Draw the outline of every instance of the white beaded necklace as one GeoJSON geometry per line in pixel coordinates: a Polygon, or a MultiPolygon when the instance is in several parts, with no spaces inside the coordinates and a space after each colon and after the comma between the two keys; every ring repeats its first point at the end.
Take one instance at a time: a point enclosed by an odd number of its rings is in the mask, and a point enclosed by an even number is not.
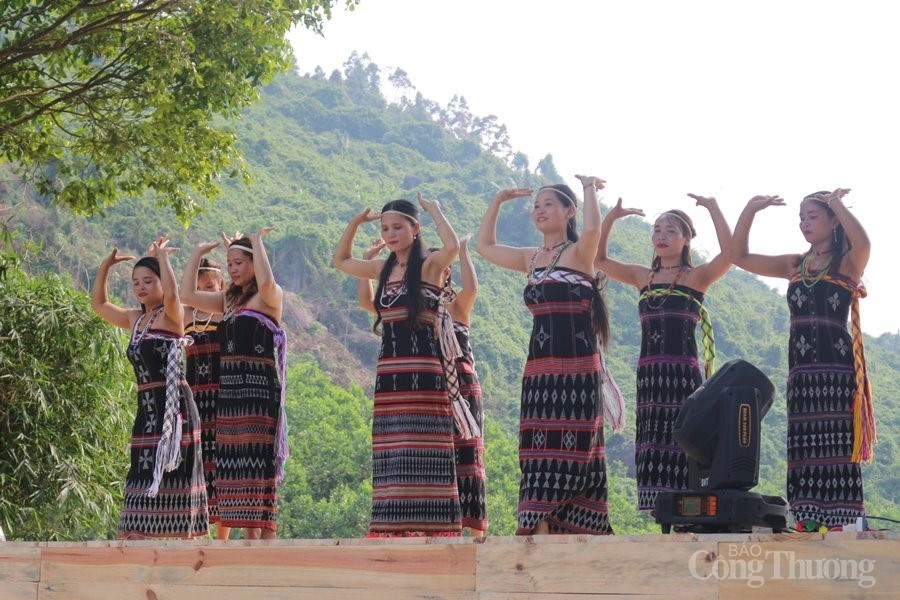
{"type": "Polygon", "coordinates": [[[532,257],[529,270],[528,279],[530,283],[536,283],[541,281],[546,278],[549,274],[556,266],[560,258],[562,253],[572,242],[568,240],[560,244],[555,245],[551,248],[557,248],[556,252],[548,265],[539,277],[535,275],[536,268],[535,265],[537,257],[541,252],[549,249],[542,247],[538,247],[532,257]]]}

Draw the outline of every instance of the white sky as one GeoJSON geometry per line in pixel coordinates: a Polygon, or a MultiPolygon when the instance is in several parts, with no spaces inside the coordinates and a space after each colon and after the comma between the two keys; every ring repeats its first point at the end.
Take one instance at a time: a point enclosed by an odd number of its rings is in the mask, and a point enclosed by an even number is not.
{"type": "MultiPolygon", "coordinates": [[[[780,194],[787,202],[787,207],[772,207],[758,214],[751,232],[750,251],[768,253],[801,252],[807,248],[798,228],[799,201],[808,192],[847,186],[853,191],[844,199],[866,228],[872,241],[872,255],[864,279],[870,296],[861,302],[861,320],[865,333],[900,332],[891,307],[899,277],[889,271],[889,239],[900,232],[896,175],[900,172],[900,41],[891,2],[815,0],[758,0],[751,2],[688,0],[494,0],[439,2],[424,0],[364,0],[354,12],[338,9],[320,37],[303,30],[292,36],[301,73],[341,68],[352,52],[367,53],[385,76],[399,66],[424,96],[445,106],[455,93],[464,96],[475,116],[495,115],[507,126],[513,148],[528,155],[532,168],[549,152],[566,183],[577,184],[574,173],[597,175],[608,181],[602,198],[608,205],[621,195],[626,206],[643,208],[649,220],[667,208],[682,208],[692,216],[698,230],[695,248],[716,248],[715,235],[706,212],[685,195],[689,192],[715,196],[732,226],[751,195],[780,194]]],[[[784,290],[784,283],[767,279],[769,284],[784,290]]]]}

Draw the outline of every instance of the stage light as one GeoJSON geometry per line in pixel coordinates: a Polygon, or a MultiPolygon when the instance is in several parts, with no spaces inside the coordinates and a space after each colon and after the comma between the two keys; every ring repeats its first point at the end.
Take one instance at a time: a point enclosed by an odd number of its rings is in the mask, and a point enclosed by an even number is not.
{"type": "Polygon", "coordinates": [[[706,382],[685,400],[673,429],[673,436],[688,456],[689,491],[662,492],[657,496],[654,516],[665,534],[674,526],[681,529],[710,532],[738,532],[751,531],[753,526],[763,526],[779,532],[787,527],[787,502],[779,497],[762,495],[748,491],[758,483],[761,420],[771,406],[774,396],[774,386],[762,372],[746,361],[734,360],[725,364],[706,382]]]}

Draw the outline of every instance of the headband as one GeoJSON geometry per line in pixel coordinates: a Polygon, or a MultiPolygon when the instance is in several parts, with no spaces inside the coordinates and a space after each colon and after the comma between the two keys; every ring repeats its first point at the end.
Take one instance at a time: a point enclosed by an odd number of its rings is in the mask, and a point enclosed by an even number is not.
{"type": "Polygon", "coordinates": [[[382,216],[386,214],[396,214],[404,217],[410,220],[414,223],[418,225],[419,221],[413,216],[407,213],[397,210],[390,209],[381,212],[382,216]]]}
{"type": "Polygon", "coordinates": [[[668,211],[666,211],[662,213],[661,212],[660,217],[665,216],[670,216],[675,218],[685,225],[687,229],[690,233],[692,238],[696,236],[696,233],[693,227],[682,217],[676,213],[668,211]]]}
{"type": "Polygon", "coordinates": [[[544,186],[538,189],[538,193],[544,190],[551,190],[556,193],[568,199],[573,205],[573,206],[577,207],[578,205],[577,201],[570,196],[565,192],[557,188],[550,186],[544,186]]]}
{"type": "Polygon", "coordinates": [[[236,248],[244,251],[248,253],[253,254],[253,248],[251,247],[246,246],[238,242],[232,242],[229,247],[229,249],[236,248]]]}
{"type": "Polygon", "coordinates": [[[198,271],[211,271],[216,272],[221,274],[221,269],[216,267],[204,266],[198,268],[198,271]]]}

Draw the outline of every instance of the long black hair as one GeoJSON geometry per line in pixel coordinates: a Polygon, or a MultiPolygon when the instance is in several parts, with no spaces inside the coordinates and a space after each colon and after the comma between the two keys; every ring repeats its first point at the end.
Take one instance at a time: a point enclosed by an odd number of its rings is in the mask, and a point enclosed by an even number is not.
{"type": "MultiPolygon", "coordinates": [[[[610,337],[610,325],[608,309],[601,291],[602,287],[600,276],[596,275],[594,279],[593,293],[591,297],[591,316],[592,332],[596,336],[599,346],[606,348],[610,337]]],[[[567,221],[566,234],[568,241],[575,243],[580,239],[577,230],[577,204],[575,194],[569,186],[563,183],[541,187],[539,192],[545,190],[551,191],[558,200],[566,207],[572,206],[576,209],[575,214],[567,221]]]]}
{"type": "MultiPolygon", "coordinates": [[[[832,256],[832,263],[836,264],[852,247],[852,243],[846,236],[843,225],[839,221],[837,226],[833,231],[833,244],[830,253],[832,256]]],[[[819,191],[806,195],[801,202],[809,200],[817,202],[817,204],[824,208],[830,219],[836,216],[836,215],[829,205],[820,197],[830,194],[830,191],[819,191]]]]}
{"type": "MultiPolygon", "coordinates": [[[[244,288],[237,285],[232,281],[225,293],[225,305],[226,309],[230,307],[238,307],[242,306],[254,295],[258,292],[257,283],[254,272],[254,277],[251,283],[244,288]]],[[[228,249],[238,249],[247,257],[252,261],[253,257],[253,248],[251,240],[246,236],[232,241],[228,249]]]]}
{"type": "MultiPolygon", "coordinates": [[[[411,328],[418,328],[419,324],[417,320],[421,307],[421,273],[426,254],[419,234],[415,234],[407,263],[405,277],[408,308],[407,322],[411,328]]],[[[381,298],[391,272],[397,261],[396,252],[391,252],[387,258],[379,276],[379,280],[374,300],[374,305],[377,315],[373,327],[374,332],[380,334],[382,318],[381,313],[381,298]]],[[[415,225],[419,223],[418,218],[418,210],[412,202],[404,199],[398,199],[387,202],[381,210],[382,214],[389,212],[400,213],[415,225]]]]}
{"type": "MultiPolygon", "coordinates": [[[[140,267],[144,267],[150,269],[157,277],[161,279],[161,271],[158,259],[156,257],[148,256],[144,256],[137,261],[133,267],[132,274],[133,275],[135,270],[140,267]]],[[[142,312],[146,312],[146,306],[141,302],[141,308],[142,312]]]]}

